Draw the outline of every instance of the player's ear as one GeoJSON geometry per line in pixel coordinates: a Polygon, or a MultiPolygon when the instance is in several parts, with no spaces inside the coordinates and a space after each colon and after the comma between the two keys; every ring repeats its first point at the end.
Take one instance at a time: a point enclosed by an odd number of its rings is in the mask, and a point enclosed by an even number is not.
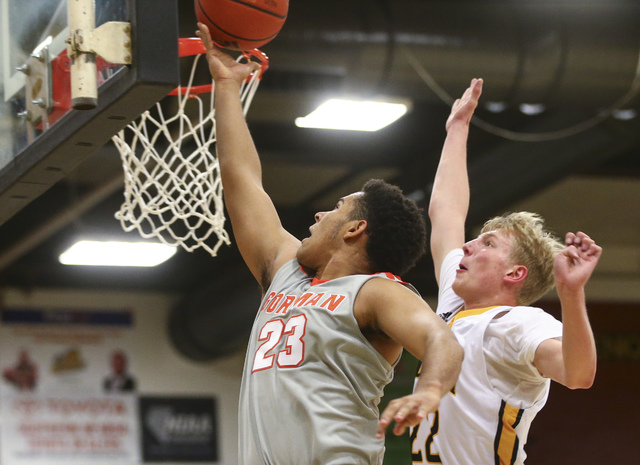
{"type": "Polygon", "coordinates": [[[512,283],[520,283],[526,278],[528,274],[528,270],[526,266],[522,265],[513,265],[507,272],[504,277],[505,281],[512,283]]]}
{"type": "Polygon", "coordinates": [[[352,239],[358,237],[363,234],[367,231],[368,224],[366,220],[354,220],[349,222],[349,226],[344,235],[344,239],[352,239]]]}

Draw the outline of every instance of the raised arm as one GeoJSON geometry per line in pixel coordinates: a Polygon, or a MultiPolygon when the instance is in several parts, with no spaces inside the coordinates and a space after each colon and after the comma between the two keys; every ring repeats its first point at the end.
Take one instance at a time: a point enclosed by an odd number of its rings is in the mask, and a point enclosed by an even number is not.
{"type": "Polygon", "coordinates": [[[473,79],[469,87],[464,93],[462,97],[454,102],[450,115],[446,123],[447,136],[444,143],[432,190],[429,208],[429,215],[431,222],[431,249],[437,280],[439,281],[441,264],[448,252],[463,245],[465,241],[465,223],[469,205],[469,183],[467,171],[467,142],[470,121],[477,106],[482,89],[483,79],[473,79]]]}
{"type": "Polygon", "coordinates": [[[542,374],[572,389],[581,388],[589,388],[593,383],[596,371],[596,348],[593,334],[589,321],[586,306],[584,289],[603,251],[591,238],[582,232],[575,234],[569,232],[566,236],[566,248],[555,257],[554,272],[557,292],[560,299],[562,311],[563,331],[562,341],[550,339],[541,343],[535,353],[534,364],[542,374]]]}
{"type": "Polygon", "coordinates": [[[243,81],[260,66],[255,63],[240,64],[213,44],[207,27],[199,23],[197,35],[203,40],[207,50],[207,59],[210,71],[215,83],[215,96],[217,151],[224,190],[224,199],[239,249],[251,272],[265,290],[274,274],[283,263],[295,257],[300,242],[283,228],[273,203],[263,188],[261,164],[244,117],[240,97],[240,88],[243,81]]]}
{"type": "Polygon", "coordinates": [[[422,369],[418,384],[413,394],[391,401],[381,416],[377,437],[382,437],[388,425],[395,420],[394,434],[401,435],[407,427],[416,425],[431,412],[435,411],[439,406],[441,398],[453,387],[459,374],[463,357],[463,351],[449,327],[430,308],[418,295],[397,283],[382,279],[372,279],[365,284],[358,295],[354,312],[360,325],[379,330],[417,358],[422,361],[422,369]]]}

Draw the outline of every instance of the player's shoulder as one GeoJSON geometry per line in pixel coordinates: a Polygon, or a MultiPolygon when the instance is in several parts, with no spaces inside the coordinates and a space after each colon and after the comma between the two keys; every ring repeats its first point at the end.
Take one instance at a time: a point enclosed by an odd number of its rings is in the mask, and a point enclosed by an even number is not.
{"type": "Polygon", "coordinates": [[[555,319],[553,316],[541,308],[534,306],[515,306],[508,312],[506,316],[513,319],[532,320],[541,320],[555,319]]]}
{"type": "Polygon", "coordinates": [[[515,334],[516,332],[523,333],[533,332],[537,327],[545,327],[551,325],[561,324],[556,318],[541,308],[532,306],[516,306],[511,308],[507,311],[498,313],[498,317],[492,321],[492,325],[497,325],[502,327],[501,331],[508,332],[515,334]]]}
{"type": "Polygon", "coordinates": [[[360,326],[378,326],[380,315],[389,315],[408,310],[429,309],[428,305],[419,295],[408,288],[404,282],[390,279],[380,276],[373,276],[364,283],[357,294],[354,304],[354,313],[360,326]]]}
{"type": "Polygon", "coordinates": [[[296,258],[293,258],[279,265],[277,270],[271,270],[266,268],[264,273],[259,281],[264,293],[265,292],[275,286],[278,287],[293,280],[311,280],[312,278],[311,274],[300,265],[296,258]]]}
{"type": "Polygon", "coordinates": [[[384,301],[390,299],[411,299],[420,298],[418,291],[409,283],[403,281],[398,277],[389,273],[381,273],[373,275],[365,282],[360,290],[359,295],[375,301],[384,301]]]}

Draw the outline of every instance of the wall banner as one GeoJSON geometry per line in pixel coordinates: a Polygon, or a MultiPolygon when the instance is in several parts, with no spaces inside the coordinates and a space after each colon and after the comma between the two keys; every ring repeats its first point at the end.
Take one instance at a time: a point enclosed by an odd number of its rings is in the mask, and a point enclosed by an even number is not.
{"type": "Polygon", "coordinates": [[[121,464],[140,463],[139,422],[135,369],[135,341],[133,337],[133,316],[129,310],[6,308],[1,311],[0,337],[1,465],[82,465],[88,463],[121,464]]]}
{"type": "Polygon", "coordinates": [[[214,462],[218,461],[217,416],[215,399],[210,397],[141,397],[139,407],[142,438],[142,454],[144,462],[214,462]]]}

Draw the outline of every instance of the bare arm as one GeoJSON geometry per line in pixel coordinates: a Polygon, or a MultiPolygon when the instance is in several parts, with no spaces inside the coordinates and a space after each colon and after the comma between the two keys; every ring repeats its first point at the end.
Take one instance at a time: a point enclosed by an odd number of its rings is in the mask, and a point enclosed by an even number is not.
{"type": "Polygon", "coordinates": [[[413,394],[391,401],[381,416],[377,437],[381,437],[392,420],[396,422],[394,434],[401,435],[407,427],[416,425],[431,412],[437,409],[441,399],[454,385],[459,374],[464,352],[449,328],[430,308],[420,297],[408,289],[394,282],[382,279],[372,279],[363,286],[356,301],[355,313],[359,323],[378,329],[421,361],[423,365],[422,372],[417,386],[413,394]]]}
{"type": "Polygon", "coordinates": [[[207,59],[210,71],[215,82],[215,96],[217,151],[224,190],[224,198],[239,249],[252,274],[265,289],[276,271],[283,263],[295,257],[296,251],[300,243],[282,227],[279,217],[271,200],[263,188],[261,164],[244,117],[239,93],[242,82],[258,67],[256,63],[242,64],[238,63],[231,57],[215,47],[206,26],[199,24],[198,36],[203,40],[207,50],[207,59]]]}
{"type": "Polygon", "coordinates": [[[593,383],[596,371],[596,350],[593,333],[589,321],[586,306],[584,289],[603,251],[590,237],[580,231],[576,234],[568,233],[566,237],[567,246],[556,258],[554,266],[556,286],[562,309],[563,331],[562,341],[552,339],[542,342],[535,353],[534,364],[542,374],[572,389],[581,388],[589,388],[593,383]]]}
{"type": "Polygon", "coordinates": [[[431,249],[437,280],[439,280],[440,270],[443,261],[448,252],[463,245],[465,241],[465,222],[469,206],[469,183],[467,171],[467,142],[470,121],[477,106],[482,89],[483,80],[479,79],[473,79],[469,87],[464,93],[462,97],[454,102],[450,115],[446,123],[447,134],[435,178],[429,208],[429,215],[432,227],[431,236],[431,249]]]}

